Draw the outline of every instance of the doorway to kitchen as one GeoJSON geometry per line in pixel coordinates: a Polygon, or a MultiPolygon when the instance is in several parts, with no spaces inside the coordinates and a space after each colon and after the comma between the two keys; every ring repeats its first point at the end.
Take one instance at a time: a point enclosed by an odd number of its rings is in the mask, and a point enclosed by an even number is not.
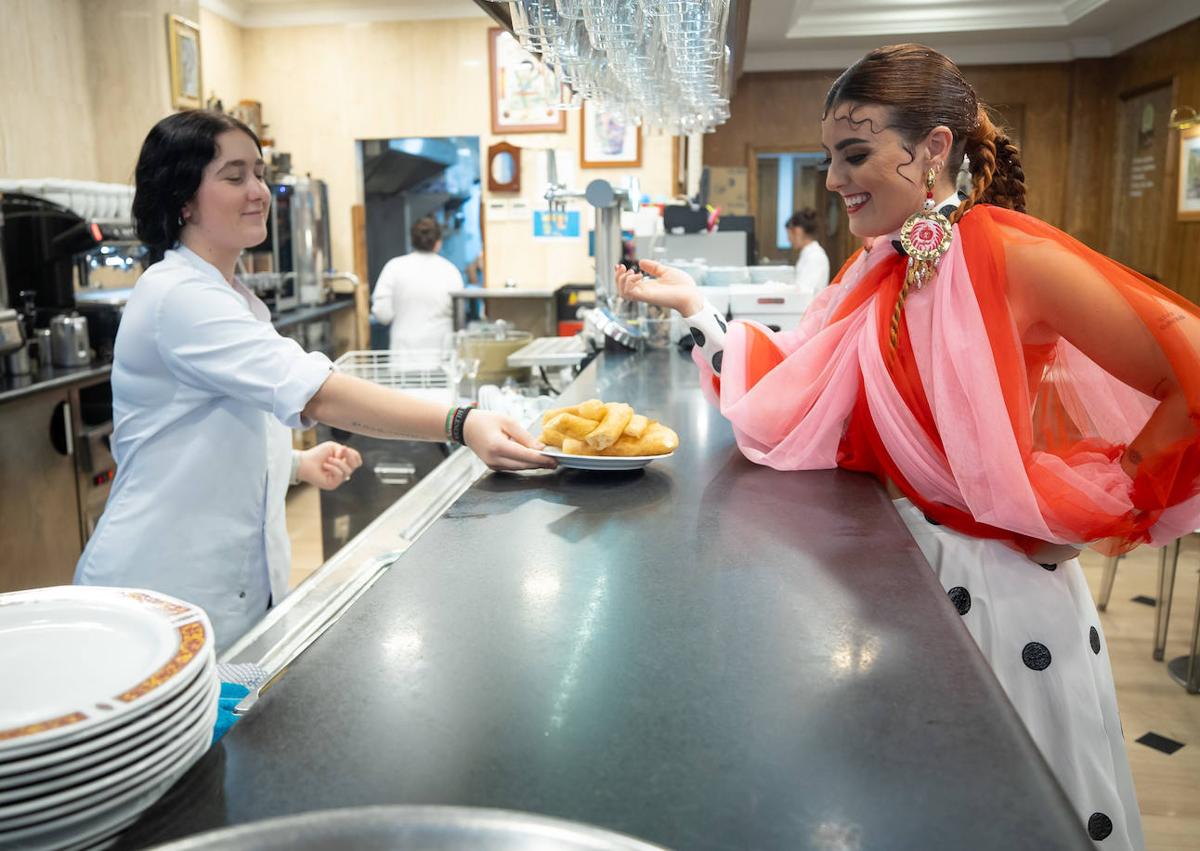
{"type": "Polygon", "coordinates": [[[372,289],[384,265],[391,259],[412,252],[410,228],[420,218],[431,215],[441,225],[443,246],[440,253],[457,267],[467,282],[482,284],[482,264],[483,236],[481,220],[480,137],[416,137],[358,141],[363,188],[368,269],[372,289]]]}
{"type": "Polygon", "coordinates": [[[759,263],[774,264],[793,264],[796,260],[796,252],[790,247],[785,225],[794,212],[811,208],[816,214],[818,226],[817,240],[829,256],[832,270],[836,270],[859,245],[848,229],[848,218],[840,198],[825,188],[826,170],[824,153],[810,150],[782,148],[751,148],[749,199],[759,233],[759,263]]]}

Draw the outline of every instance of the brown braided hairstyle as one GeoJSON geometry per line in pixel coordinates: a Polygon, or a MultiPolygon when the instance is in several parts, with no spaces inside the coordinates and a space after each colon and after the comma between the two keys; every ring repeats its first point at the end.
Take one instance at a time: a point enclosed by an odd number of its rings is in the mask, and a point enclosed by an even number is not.
{"type": "MultiPolygon", "coordinates": [[[[1025,209],[1024,175],[1017,146],[989,118],[987,110],[955,64],[939,52],[919,44],[901,44],[874,49],[839,75],[826,96],[823,118],[840,105],[848,106],[852,122],[855,108],[872,104],[888,107],[890,123],[885,128],[869,127],[875,133],[889,128],[899,134],[907,153],[916,160],[915,146],[936,127],[944,126],[952,132],[953,142],[945,167],[956,174],[967,156],[972,177],[972,192],[950,218],[957,223],[976,203],[986,203],[1021,211],[1025,209]]],[[[890,324],[890,339],[893,355],[896,351],[903,308],[909,289],[907,278],[899,293],[890,324]]]]}

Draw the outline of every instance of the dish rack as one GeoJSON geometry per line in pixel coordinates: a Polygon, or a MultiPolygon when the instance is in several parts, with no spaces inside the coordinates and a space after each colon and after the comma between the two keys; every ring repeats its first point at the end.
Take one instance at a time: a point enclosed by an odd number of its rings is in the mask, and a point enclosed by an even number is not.
{"type": "Polygon", "coordinates": [[[334,368],[339,372],[414,396],[445,404],[454,403],[456,389],[450,373],[452,353],[431,349],[402,351],[378,350],[358,350],[346,352],[334,362],[334,368]]]}

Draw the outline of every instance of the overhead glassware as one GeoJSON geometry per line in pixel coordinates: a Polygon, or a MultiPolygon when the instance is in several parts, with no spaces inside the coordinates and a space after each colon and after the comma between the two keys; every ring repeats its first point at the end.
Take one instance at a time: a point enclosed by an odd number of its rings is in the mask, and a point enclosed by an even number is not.
{"type": "Polygon", "coordinates": [[[591,100],[604,112],[615,113],[648,130],[672,134],[710,132],[729,118],[730,55],[726,42],[731,0],[498,0],[509,4],[514,33],[523,47],[541,56],[543,63],[554,72],[556,106],[565,110],[578,107],[582,98],[591,100]]]}

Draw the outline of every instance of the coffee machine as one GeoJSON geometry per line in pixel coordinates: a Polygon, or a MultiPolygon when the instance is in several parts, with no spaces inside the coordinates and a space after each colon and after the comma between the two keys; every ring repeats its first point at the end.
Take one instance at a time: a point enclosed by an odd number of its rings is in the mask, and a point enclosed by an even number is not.
{"type": "MultiPolygon", "coordinates": [[[[120,313],[131,288],[145,268],[149,255],[130,222],[116,219],[89,219],[63,205],[43,197],[16,191],[0,191],[0,255],[3,259],[3,297],[11,307],[23,309],[23,332],[30,339],[35,329],[51,328],[53,318],[78,311],[86,317],[86,331],[75,326],[72,339],[87,338],[103,359],[110,358],[120,313]],[[99,293],[103,298],[88,298],[99,293]]],[[[80,366],[79,346],[73,346],[74,356],[60,366],[80,366]]],[[[49,362],[49,352],[38,352],[39,360],[49,362]]]]}
{"type": "Polygon", "coordinates": [[[263,243],[249,250],[249,262],[257,271],[269,266],[277,285],[272,306],[275,312],[285,311],[298,306],[316,305],[325,301],[327,290],[325,280],[331,260],[327,186],[324,181],[305,176],[282,174],[271,184],[272,200],[268,221],[268,235],[263,243]]]}

